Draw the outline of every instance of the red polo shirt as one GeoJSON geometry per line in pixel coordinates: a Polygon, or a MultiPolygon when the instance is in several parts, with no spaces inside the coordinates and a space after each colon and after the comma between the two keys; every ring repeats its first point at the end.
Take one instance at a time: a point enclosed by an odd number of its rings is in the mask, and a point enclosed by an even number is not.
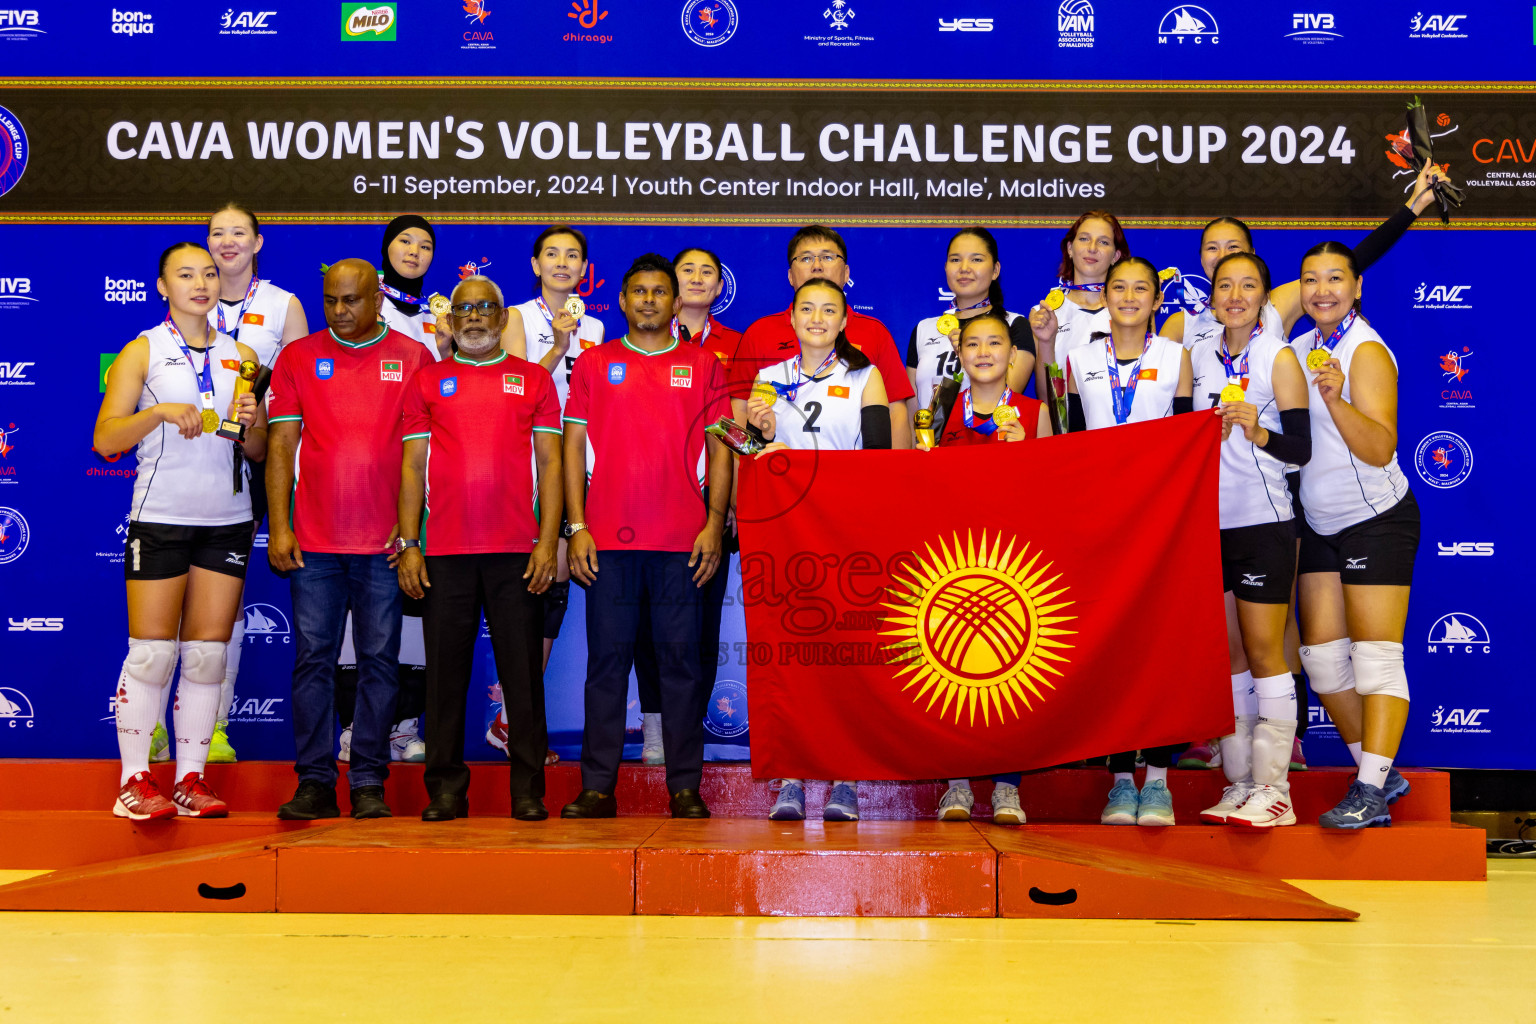
{"type": "MultiPolygon", "coordinates": [[[[758,319],[742,334],[735,358],[731,360],[729,379],[732,397],[746,399],[750,393],[751,384],[761,370],[793,357],[799,343],[791,323],[790,309],[758,319]]],[[[888,330],[882,322],[849,307],[845,332],[848,341],[870,358],[881,374],[889,402],[894,404],[915,396],[907,376],[905,364],[888,330]]]]}

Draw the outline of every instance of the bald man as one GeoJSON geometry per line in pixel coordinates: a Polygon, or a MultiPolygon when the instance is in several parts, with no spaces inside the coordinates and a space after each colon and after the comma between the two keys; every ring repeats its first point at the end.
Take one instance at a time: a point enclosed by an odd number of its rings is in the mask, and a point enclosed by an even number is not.
{"type": "Polygon", "coordinates": [[[329,267],[323,280],[326,329],[290,343],[279,355],[271,378],[268,486],[270,524],[268,558],[274,570],[288,575],[294,615],[295,653],[292,706],[299,782],[294,797],[277,811],[279,819],[306,820],[338,816],[333,734],[336,666],[349,606],[359,673],[349,775],[353,818],[390,817],[382,789],[390,765],[389,739],[398,685],[401,595],[391,562],[398,533],[396,516],[403,448],[401,425],[408,384],[419,367],[433,363],[429,352],[413,339],[387,328],[380,318],[376,269],[362,259],[347,259],[329,267]],[[303,439],[302,474],[295,476],[296,453],[303,439]]]}

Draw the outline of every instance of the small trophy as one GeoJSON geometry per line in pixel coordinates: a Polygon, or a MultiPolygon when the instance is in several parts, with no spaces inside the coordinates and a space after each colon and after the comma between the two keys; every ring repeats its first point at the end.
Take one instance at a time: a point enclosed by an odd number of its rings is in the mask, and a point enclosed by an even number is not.
{"type": "MultiPolygon", "coordinates": [[[[258,402],[263,399],[270,383],[271,369],[251,360],[243,360],[240,365],[234,391],[235,402],[246,393],[254,393],[258,402]]],[[[246,438],[246,426],[237,420],[224,419],[216,431],[218,436],[242,445],[246,438]]]]}
{"type": "Polygon", "coordinates": [[[936,433],[934,427],[934,413],[928,409],[919,409],[914,415],[914,427],[916,444],[930,449],[937,446],[936,433]]]}

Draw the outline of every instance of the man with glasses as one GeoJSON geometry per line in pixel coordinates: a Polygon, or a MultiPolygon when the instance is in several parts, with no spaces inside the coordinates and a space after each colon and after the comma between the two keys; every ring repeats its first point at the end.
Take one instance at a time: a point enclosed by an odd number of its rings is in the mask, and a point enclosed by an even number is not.
{"type": "Polygon", "coordinates": [[[430,799],[423,821],[446,821],[466,815],[470,773],[464,761],[466,701],[482,612],[486,619],[505,707],[513,818],[525,821],[544,820],[546,730],[542,665],[543,595],[554,580],[563,493],[560,411],[552,376],[542,367],[501,350],[500,337],[507,318],[502,291],[488,278],[473,276],[460,282],[451,296],[449,326],[456,353],[419,371],[408,389],[402,430],[404,446],[398,509],[400,532],[399,586],[408,596],[425,600],[424,635],[426,658],[425,783],[430,799]]]}
{"type": "MultiPolygon", "coordinates": [[[[845,331],[848,341],[870,358],[883,378],[890,406],[893,448],[912,448],[912,432],[906,401],[914,395],[904,363],[886,326],[876,318],[861,313],[849,306],[845,331]]],[[[760,318],[745,331],[730,367],[730,390],[734,397],[745,399],[758,372],[792,357],[798,344],[790,319],[790,309],[760,318]]],[[[788,280],[793,290],[812,278],[823,278],[840,287],[846,287],[850,275],[846,246],[838,231],[814,223],[798,230],[788,245],[788,280]]]]}

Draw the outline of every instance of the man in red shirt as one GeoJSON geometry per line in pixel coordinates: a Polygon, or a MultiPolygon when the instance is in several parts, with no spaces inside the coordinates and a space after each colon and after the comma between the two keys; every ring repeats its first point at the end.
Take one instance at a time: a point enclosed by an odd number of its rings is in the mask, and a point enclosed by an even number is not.
{"type": "Polygon", "coordinates": [[[453,289],[449,323],[457,351],[448,359],[424,367],[409,384],[403,423],[404,451],[398,512],[403,549],[398,567],[400,586],[412,598],[425,599],[424,636],[426,654],[425,783],[431,800],[421,819],[440,822],[466,815],[470,772],[463,759],[467,694],[482,611],[488,627],[505,708],[513,817],[525,821],[544,820],[546,730],[542,668],[543,596],[554,580],[559,527],[563,509],[560,410],[552,376],[542,366],[508,354],[499,347],[507,315],[501,290],[487,278],[472,275],[453,289]]]}
{"type": "Polygon", "coordinates": [[[669,330],[679,288],[674,268],[663,256],[648,254],[637,259],[623,277],[619,301],[629,328],[626,336],[583,352],[574,365],[565,412],[564,462],[571,575],[586,588],[587,669],[581,794],[561,812],[565,818],[613,817],[616,813],[615,789],[623,745],[628,684],[643,612],[648,612],[657,657],[667,780],[673,817],[709,817],[698,790],[702,772],[703,718],[707,697],[699,662],[702,605],[700,590],[720,567],[725,511],[731,491],[732,455],[704,429],[730,412],[723,371],[716,356],[698,346],[680,343],[669,330]]]}
{"type": "Polygon", "coordinates": [[[347,259],[331,266],[324,277],[325,330],[288,344],[279,356],[272,376],[267,481],[270,521],[269,560],[274,570],[289,575],[296,639],[292,703],[299,782],[294,798],[279,809],[279,818],[305,820],[337,816],[334,720],[335,675],[347,610],[351,608],[359,674],[349,777],[353,817],[390,817],[382,786],[389,770],[389,739],[398,686],[401,594],[390,559],[395,538],[402,449],[400,423],[409,379],[432,358],[422,344],[389,329],[378,318],[378,273],[365,260],[347,259]],[[302,473],[295,472],[302,442],[302,473]]]}
{"type": "MultiPolygon", "coordinates": [[[[914,394],[903,360],[886,326],[876,318],[857,312],[850,304],[845,332],[848,341],[870,358],[881,374],[890,406],[892,448],[913,448],[912,430],[906,403],[914,394]]],[[[793,356],[798,344],[787,309],[758,319],[743,334],[730,370],[730,386],[733,397],[746,400],[757,372],[793,356]]],[[[792,289],[818,276],[845,288],[850,275],[846,246],[840,234],[829,227],[812,224],[798,230],[788,245],[788,279],[792,289]]]]}

